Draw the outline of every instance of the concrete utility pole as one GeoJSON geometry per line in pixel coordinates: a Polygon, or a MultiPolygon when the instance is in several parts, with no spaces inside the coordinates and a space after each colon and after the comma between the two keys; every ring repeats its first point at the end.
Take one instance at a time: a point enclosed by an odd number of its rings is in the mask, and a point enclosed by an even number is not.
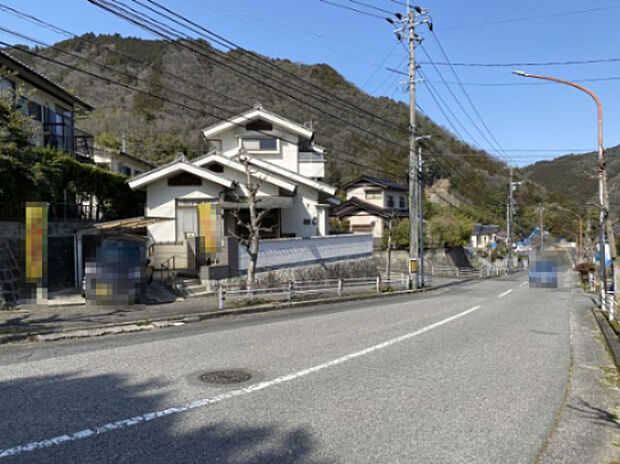
{"type": "MultiPolygon", "coordinates": [[[[415,33],[415,14],[413,9],[411,9],[408,1],[408,16],[409,50],[409,143],[410,146],[409,151],[409,255],[410,263],[415,263],[418,258],[418,226],[417,222],[418,218],[417,189],[416,189],[418,161],[416,158],[416,122],[415,99],[416,95],[415,78],[415,44],[416,40],[415,33]]],[[[410,273],[415,270],[415,264],[410,264],[410,273]]],[[[416,275],[416,287],[419,287],[419,280],[416,275]]],[[[414,282],[414,275],[410,281],[414,282]]]]}
{"type": "Polygon", "coordinates": [[[408,169],[409,215],[409,269],[411,277],[410,281],[416,285],[420,286],[419,269],[419,226],[417,174],[418,164],[416,149],[416,77],[415,51],[416,43],[419,39],[414,32],[417,25],[427,24],[432,32],[432,24],[428,15],[428,11],[417,6],[413,7],[407,0],[407,17],[398,20],[388,19],[390,23],[402,25],[395,33],[399,41],[403,39],[403,33],[407,33],[409,45],[409,70],[408,74],[409,102],[409,165],[408,169]]]}
{"type": "Polygon", "coordinates": [[[418,184],[418,206],[419,242],[419,287],[425,287],[424,276],[424,245],[423,222],[423,204],[424,200],[422,170],[423,166],[422,151],[422,146],[418,145],[418,152],[417,178],[418,184]]]}
{"type": "Polygon", "coordinates": [[[538,209],[539,209],[540,219],[540,252],[541,256],[543,254],[544,244],[544,231],[543,214],[544,208],[541,204],[538,209]]]}
{"type": "Polygon", "coordinates": [[[509,187],[509,192],[507,206],[507,237],[506,241],[507,247],[507,269],[508,275],[511,271],[512,263],[512,223],[512,213],[513,191],[513,169],[511,166],[510,170],[509,187]]]}

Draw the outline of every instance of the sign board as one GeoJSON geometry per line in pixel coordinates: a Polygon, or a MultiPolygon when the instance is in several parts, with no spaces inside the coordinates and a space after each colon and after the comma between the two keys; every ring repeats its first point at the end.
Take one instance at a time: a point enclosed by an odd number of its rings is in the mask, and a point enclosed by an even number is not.
{"type": "Polygon", "coordinates": [[[409,272],[410,274],[417,273],[418,271],[418,260],[414,258],[410,258],[409,261],[409,272]]]}
{"type": "Polygon", "coordinates": [[[27,283],[33,283],[42,284],[47,274],[48,218],[48,204],[40,202],[26,202],[26,225],[25,254],[26,274],[25,279],[27,283]]]}

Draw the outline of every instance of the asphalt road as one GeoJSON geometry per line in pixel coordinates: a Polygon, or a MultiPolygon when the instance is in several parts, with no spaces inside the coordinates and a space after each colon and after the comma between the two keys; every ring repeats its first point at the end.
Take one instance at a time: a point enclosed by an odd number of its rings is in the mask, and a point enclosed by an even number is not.
{"type": "Polygon", "coordinates": [[[508,278],[464,284],[427,295],[404,296],[316,308],[304,308],[199,323],[161,331],[45,345],[0,347],[0,462],[55,463],[79,462],[152,463],[192,462],[203,463],[531,463],[547,439],[561,405],[570,365],[570,308],[588,308],[588,299],[568,292],[524,287],[525,273],[508,278]],[[253,374],[251,381],[221,388],[198,381],[199,374],[219,368],[239,368],[253,374]]]}

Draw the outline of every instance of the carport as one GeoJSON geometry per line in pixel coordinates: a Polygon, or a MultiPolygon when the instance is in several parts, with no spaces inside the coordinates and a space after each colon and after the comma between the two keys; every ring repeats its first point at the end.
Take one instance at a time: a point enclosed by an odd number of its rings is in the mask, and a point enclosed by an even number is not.
{"type": "Polygon", "coordinates": [[[160,222],[173,220],[175,218],[139,216],[141,217],[128,218],[99,223],[76,231],[74,238],[74,243],[75,287],[79,289],[82,279],[84,270],[83,253],[83,237],[87,235],[107,234],[112,235],[128,235],[142,238],[148,241],[148,237],[135,234],[135,231],[160,222]]]}

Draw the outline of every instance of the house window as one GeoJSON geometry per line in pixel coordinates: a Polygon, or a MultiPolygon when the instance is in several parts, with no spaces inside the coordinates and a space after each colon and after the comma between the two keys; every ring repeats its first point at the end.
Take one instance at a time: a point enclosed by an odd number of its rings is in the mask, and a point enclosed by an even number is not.
{"type": "Polygon", "coordinates": [[[388,195],[387,204],[388,207],[394,207],[394,197],[392,195],[388,195]]]}
{"type": "Polygon", "coordinates": [[[131,176],[131,169],[128,167],[124,165],[120,164],[118,164],[118,172],[123,175],[130,176],[131,176]]]}
{"type": "Polygon", "coordinates": [[[249,139],[243,139],[242,142],[243,146],[249,151],[256,152],[274,152],[278,150],[278,140],[275,138],[253,138],[249,139]]]}
{"type": "Polygon", "coordinates": [[[366,190],[365,193],[365,199],[370,200],[375,200],[379,199],[379,201],[382,197],[382,193],[381,190],[366,190]]]}
{"type": "Polygon", "coordinates": [[[7,78],[0,78],[0,96],[4,98],[12,99],[15,94],[15,83],[7,78]]]}
{"type": "Polygon", "coordinates": [[[43,114],[41,105],[35,102],[29,100],[28,105],[28,113],[33,119],[38,121],[42,121],[43,117],[43,114]]]}
{"type": "Polygon", "coordinates": [[[186,172],[184,172],[175,176],[168,178],[168,186],[198,186],[202,185],[202,181],[200,177],[194,175],[186,172]]]}
{"type": "Polygon", "coordinates": [[[400,196],[399,199],[399,206],[401,209],[405,209],[406,208],[405,203],[405,198],[404,196],[400,196]]]}

